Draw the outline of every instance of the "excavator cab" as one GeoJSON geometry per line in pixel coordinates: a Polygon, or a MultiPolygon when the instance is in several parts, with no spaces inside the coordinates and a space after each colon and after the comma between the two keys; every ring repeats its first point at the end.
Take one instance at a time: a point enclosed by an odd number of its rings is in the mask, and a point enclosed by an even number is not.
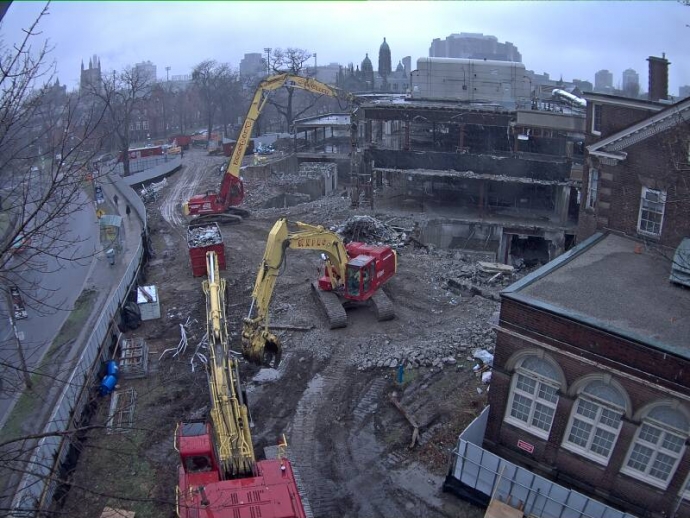
{"type": "Polygon", "coordinates": [[[375,290],[374,278],[376,262],[375,258],[367,255],[360,255],[347,262],[346,269],[345,298],[352,300],[368,300],[373,294],[375,290]]]}

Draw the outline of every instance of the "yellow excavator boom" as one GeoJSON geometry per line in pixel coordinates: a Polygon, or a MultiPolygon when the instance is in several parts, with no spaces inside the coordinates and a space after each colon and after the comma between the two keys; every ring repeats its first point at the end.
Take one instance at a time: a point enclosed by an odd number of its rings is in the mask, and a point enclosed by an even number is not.
{"type": "Polygon", "coordinates": [[[207,252],[207,279],[201,284],[206,297],[207,331],[210,358],[207,364],[208,381],[211,398],[211,415],[221,471],[226,478],[256,474],[256,462],[250,430],[248,410],[242,394],[237,361],[229,356],[228,336],[225,308],[225,300],[226,284],[219,274],[218,260],[215,251],[207,252]]]}
{"type": "Polygon", "coordinates": [[[323,227],[295,221],[298,231],[289,232],[287,218],[281,218],[274,225],[269,233],[265,250],[252,293],[252,301],[248,316],[244,319],[242,332],[243,354],[249,361],[260,364],[266,364],[273,361],[276,367],[280,360],[281,346],[277,337],[269,331],[269,307],[276,281],[285,258],[285,251],[289,248],[321,251],[327,256],[326,265],[334,289],[342,284],[348,256],[347,251],[341,238],[335,233],[323,227]]]}

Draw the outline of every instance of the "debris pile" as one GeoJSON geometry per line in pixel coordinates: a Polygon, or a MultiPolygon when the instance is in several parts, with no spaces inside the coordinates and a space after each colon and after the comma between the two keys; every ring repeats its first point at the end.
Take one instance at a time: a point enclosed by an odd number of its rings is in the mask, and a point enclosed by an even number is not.
{"type": "Polygon", "coordinates": [[[222,243],[222,238],[220,229],[216,223],[211,225],[190,226],[188,229],[188,243],[190,247],[199,248],[222,243]]]}
{"type": "Polygon", "coordinates": [[[330,176],[335,176],[337,173],[337,164],[333,163],[319,162],[302,162],[299,167],[298,174],[300,177],[315,178],[321,178],[325,175],[330,176]]]}
{"type": "Polygon", "coordinates": [[[355,215],[346,220],[342,225],[332,229],[342,237],[345,242],[359,241],[371,244],[375,243],[380,244],[386,243],[388,244],[399,241],[405,237],[405,236],[393,230],[377,219],[367,215],[355,215]]]}

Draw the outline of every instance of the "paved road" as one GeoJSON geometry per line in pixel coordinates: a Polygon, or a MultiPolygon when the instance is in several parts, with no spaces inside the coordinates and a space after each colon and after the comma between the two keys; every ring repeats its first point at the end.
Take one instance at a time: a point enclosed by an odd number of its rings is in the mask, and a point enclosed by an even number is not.
{"type": "MultiPolygon", "coordinates": [[[[61,260],[46,254],[41,254],[35,259],[41,263],[41,270],[30,269],[22,273],[23,281],[19,283],[21,289],[26,291],[24,298],[27,305],[28,318],[17,322],[17,329],[21,338],[27,363],[30,368],[38,364],[69,314],[68,308],[72,307],[82,288],[95,259],[93,255],[99,242],[99,227],[90,201],[82,193],[66,223],[66,239],[76,241],[74,253],[87,258],[77,261],[61,260]],[[46,305],[32,304],[31,299],[43,301],[46,305]]],[[[1,319],[0,324],[0,361],[12,365],[19,365],[15,337],[7,319],[1,319]]],[[[3,386],[0,392],[0,423],[3,421],[16,386],[21,376],[17,371],[7,367],[0,366],[0,375],[3,381],[3,386]]]]}

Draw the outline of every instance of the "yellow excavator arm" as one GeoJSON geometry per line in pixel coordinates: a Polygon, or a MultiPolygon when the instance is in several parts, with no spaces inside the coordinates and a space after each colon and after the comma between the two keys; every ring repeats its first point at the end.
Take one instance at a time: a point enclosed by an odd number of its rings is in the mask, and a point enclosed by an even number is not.
{"type": "Polygon", "coordinates": [[[358,99],[351,94],[330,86],[315,79],[285,73],[268,77],[259,84],[251,103],[246,117],[227,167],[226,173],[240,179],[240,171],[243,159],[250,141],[254,125],[268,99],[268,93],[284,86],[295,87],[312,92],[337,98],[342,98],[350,102],[354,102],[358,99]]]}
{"type": "Polygon", "coordinates": [[[225,299],[226,285],[225,280],[220,277],[217,257],[215,252],[208,252],[206,257],[207,261],[207,280],[203,281],[202,287],[206,297],[207,325],[209,352],[210,357],[207,366],[209,387],[211,398],[211,409],[210,414],[213,426],[218,453],[220,468],[225,478],[256,474],[256,463],[250,430],[248,410],[240,387],[237,361],[229,356],[228,337],[225,308],[225,299]]]}
{"type": "Polygon", "coordinates": [[[334,288],[342,284],[348,257],[347,251],[341,238],[335,233],[321,226],[317,226],[295,221],[298,231],[289,232],[287,218],[281,218],[274,225],[269,234],[263,258],[259,267],[252,295],[252,301],[248,316],[244,319],[242,335],[243,354],[249,361],[259,364],[269,364],[272,360],[275,367],[280,362],[281,348],[279,340],[269,329],[269,306],[279,272],[285,258],[285,252],[288,248],[322,251],[326,256],[326,268],[334,288]]]}

